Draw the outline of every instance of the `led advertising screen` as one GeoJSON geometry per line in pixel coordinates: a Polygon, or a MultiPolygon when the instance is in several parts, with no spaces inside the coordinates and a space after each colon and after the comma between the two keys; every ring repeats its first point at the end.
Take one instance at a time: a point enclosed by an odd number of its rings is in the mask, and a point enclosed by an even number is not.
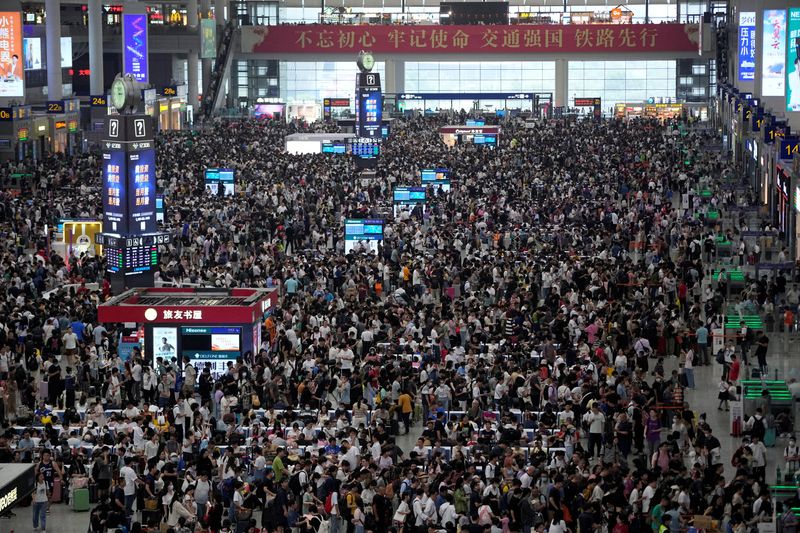
{"type": "Polygon", "coordinates": [[[410,212],[419,204],[424,212],[426,207],[426,187],[418,187],[396,186],[393,192],[393,207],[395,218],[404,210],[410,212]]]}
{"type": "Polygon", "coordinates": [[[123,13],[123,74],[131,74],[140,83],[149,83],[148,68],[148,49],[147,18],[147,14],[131,14],[123,13]]]}
{"type": "Polygon", "coordinates": [[[234,170],[228,169],[208,168],[205,172],[205,181],[206,193],[212,195],[220,195],[220,187],[222,187],[224,196],[233,196],[235,193],[235,177],[234,170]]]}
{"type": "Polygon", "coordinates": [[[267,119],[271,120],[280,119],[285,116],[285,104],[255,104],[253,112],[253,116],[257,118],[267,119]]]}
{"type": "Polygon", "coordinates": [[[125,196],[125,188],[122,181],[124,176],[125,153],[121,151],[103,152],[103,180],[104,184],[103,191],[103,227],[105,232],[109,233],[124,234],[128,229],[127,210],[128,206],[125,196]]]}
{"type": "Polygon", "coordinates": [[[790,8],[788,11],[787,44],[786,77],[786,111],[800,111],[800,55],[798,52],[800,49],[800,8],[790,8]]]}
{"type": "Polygon", "coordinates": [[[153,359],[160,357],[168,361],[174,357],[177,357],[178,335],[177,328],[173,327],[155,327],[152,329],[153,351],[153,359]]]}
{"type": "Polygon", "coordinates": [[[364,253],[377,253],[379,241],[383,241],[384,220],[380,219],[347,219],[345,222],[345,253],[349,253],[352,251],[364,253]]]}
{"type": "Polygon", "coordinates": [[[783,96],[785,89],[786,34],[786,10],[765,10],[763,19],[762,52],[762,96],[783,96]]]}
{"type": "Polygon", "coordinates": [[[130,221],[129,230],[134,233],[144,233],[155,232],[157,228],[155,209],[156,180],[155,171],[155,149],[149,149],[128,154],[128,205],[130,221]]]}
{"type": "Polygon", "coordinates": [[[199,369],[203,368],[207,362],[211,364],[211,371],[215,376],[227,372],[227,362],[236,360],[241,354],[241,327],[181,327],[181,355],[189,358],[191,363],[199,369]]]}
{"type": "Polygon", "coordinates": [[[45,68],[42,55],[42,51],[41,38],[35,37],[23,39],[24,57],[24,70],[39,70],[45,68]]]}
{"type": "Polygon", "coordinates": [[[739,34],[738,41],[739,63],[739,81],[753,81],[755,76],[756,32],[756,12],[739,12],[739,34]]]}
{"type": "Polygon", "coordinates": [[[61,53],[61,68],[70,68],[73,66],[72,37],[60,37],[61,53]]]}
{"type": "Polygon", "coordinates": [[[17,11],[13,12],[0,12],[0,97],[24,97],[23,52],[21,13],[17,11]]]}

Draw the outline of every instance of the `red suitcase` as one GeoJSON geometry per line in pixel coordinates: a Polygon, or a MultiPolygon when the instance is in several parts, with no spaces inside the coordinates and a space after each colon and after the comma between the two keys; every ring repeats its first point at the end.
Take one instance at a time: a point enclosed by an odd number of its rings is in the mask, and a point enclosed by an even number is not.
{"type": "Polygon", "coordinates": [[[53,480],[53,486],[51,498],[51,503],[61,503],[62,499],[62,483],[61,479],[57,478],[53,480]]]}

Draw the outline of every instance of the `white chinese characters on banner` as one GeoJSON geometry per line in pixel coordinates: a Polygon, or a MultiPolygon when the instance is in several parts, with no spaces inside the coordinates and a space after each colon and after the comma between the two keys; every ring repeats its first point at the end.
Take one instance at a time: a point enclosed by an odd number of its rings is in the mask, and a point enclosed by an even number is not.
{"type": "Polygon", "coordinates": [[[172,310],[166,309],[162,311],[162,320],[203,320],[202,310],[193,310],[189,309],[185,310],[172,310]]]}

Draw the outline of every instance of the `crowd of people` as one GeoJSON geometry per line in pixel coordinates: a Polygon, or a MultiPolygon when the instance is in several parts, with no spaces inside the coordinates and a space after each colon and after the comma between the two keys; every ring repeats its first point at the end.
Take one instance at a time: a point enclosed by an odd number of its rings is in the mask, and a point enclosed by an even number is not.
{"type": "MultiPolygon", "coordinates": [[[[170,132],[158,138],[158,186],[167,203],[164,230],[175,234],[174,244],[162,246],[157,281],[216,287],[279,287],[280,307],[265,321],[259,353],[247,352],[220,375],[177,359],[154,359],[137,350],[125,361],[116,350],[122,325],[97,323],[97,306],[111,295],[103,258],[85,254],[64,259],[51,250],[46,232],[62,218],[97,219],[101,216],[99,155],[54,156],[39,162],[10,163],[0,169],[0,180],[14,172],[33,175],[19,198],[3,192],[0,301],[0,462],[34,462],[40,484],[33,496],[34,528],[44,530],[48,507],[87,487],[92,498],[91,530],[214,532],[285,531],[348,533],[371,531],[569,532],[676,533],[700,516],[736,533],[772,519],[774,505],[766,488],[765,411],[748,421],[748,441],[730,459],[722,455],[719,432],[686,401],[685,390],[695,388],[694,367],[719,363],[708,332],[720,325],[728,293],[724,277],[710,279],[717,229],[695,214],[741,201],[717,184],[736,173],[705,131],[651,120],[504,120],[498,149],[466,144],[448,148],[440,140],[437,127],[465,116],[398,118],[383,145],[375,177],[363,179],[347,155],[289,155],[283,147],[286,134],[331,127],[248,120],[216,122],[200,133],[170,132]],[[452,189],[432,188],[425,208],[391,218],[392,187],[419,184],[420,168],[449,168],[452,189]],[[385,235],[376,253],[344,252],[343,220],[386,217],[385,235]],[[208,195],[202,180],[205,167],[233,168],[238,179],[236,196],[208,195]],[[713,190],[711,198],[699,196],[700,187],[713,190]]],[[[765,371],[769,338],[746,329],[724,352],[719,406],[733,398],[751,347],[755,366],[765,371]]],[[[778,276],[764,287],[762,303],[786,300],[787,278],[778,276]]],[[[800,453],[791,441],[786,464],[796,464],[800,453]]],[[[788,506],[784,526],[797,527],[788,506]]]]}

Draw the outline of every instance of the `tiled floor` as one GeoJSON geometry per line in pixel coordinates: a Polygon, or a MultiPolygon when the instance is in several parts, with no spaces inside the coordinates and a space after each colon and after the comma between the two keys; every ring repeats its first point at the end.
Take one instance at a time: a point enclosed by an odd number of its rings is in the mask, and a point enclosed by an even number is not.
{"type": "MultiPolygon", "coordinates": [[[[724,464],[728,475],[732,474],[729,459],[740,441],[730,436],[730,416],[728,412],[717,411],[717,386],[720,375],[719,364],[708,367],[695,368],[696,389],[687,392],[687,398],[693,410],[698,413],[706,413],[708,420],[722,444],[724,464]]],[[[48,532],[65,533],[87,533],[89,513],[75,513],[66,505],[55,505],[48,516],[48,532]]],[[[775,337],[772,344],[776,353],[770,353],[769,362],[772,369],[777,369],[781,378],[788,378],[800,373],[796,368],[800,349],[800,342],[793,340],[784,344],[781,337],[775,337]],[[785,351],[788,347],[789,356],[785,351]]],[[[0,518],[0,533],[26,533],[32,531],[32,523],[31,508],[18,508],[13,519],[0,518]]],[[[787,441],[779,438],[775,447],[768,449],[767,480],[774,483],[777,463],[783,468],[782,453],[787,441]]],[[[408,436],[401,436],[398,443],[403,450],[410,450],[413,446],[422,427],[416,426],[408,436]]],[[[666,361],[667,372],[675,368],[675,359],[666,361]]]]}

